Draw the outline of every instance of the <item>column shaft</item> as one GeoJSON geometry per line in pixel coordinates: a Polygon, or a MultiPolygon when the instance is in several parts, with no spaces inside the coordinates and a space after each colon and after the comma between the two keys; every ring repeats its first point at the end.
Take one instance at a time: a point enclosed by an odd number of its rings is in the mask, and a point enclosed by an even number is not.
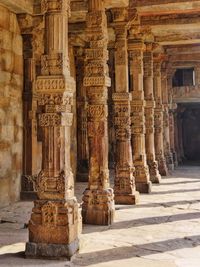
{"type": "Polygon", "coordinates": [[[89,11],[86,20],[87,25],[86,30],[88,41],[88,47],[86,50],[86,58],[85,71],[84,86],[86,87],[88,102],[88,112],[87,116],[88,120],[88,133],[89,155],[89,181],[88,188],[85,190],[83,199],[82,214],[84,223],[92,224],[107,225],[112,223],[114,214],[114,197],[113,190],[109,186],[108,155],[108,133],[107,124],[108,108],[107,104],[108,92],[108,88],[110,85],[110,79],[108,76],[108,69],[107,62],[108,58],[107,43],[107,20],[103,1],[99,0],[89,0],[89,11]]]}
{"type": "Polygon", "coordinates": [[[155,129],[154,137],[155,143],[155,153],[158,164],[159,173],[163,176],[166,176],[168,172],[164,155],[163,131],[163,110],[162,99],[161,78],[161,59],[158,57],[154,57],[154,63],[153,67],[154,75],[154,84],[153,82],[154,90],[154,94],[156,106],[154,111],[155,129]]]}
{"type": "MultiPolygon", "coordinates": [[[[115,171],[115,186],[114,184],[115,202],[118,204],[135,204],[138,202],[139,194],[136,190],[135,183],[135,178],[133,174],[134,169],[133,166],[131,140],[130,113],[130,97],[128,83],[128,64],[127,41],[127,32],[126,25],[122,23],[115,26],[116,39],[115,52],[115,85],[116,83],[115,93],[113,94],[114,110],[114,119],[116,140],[115,171]]],[[[115,12],[113,9],[113,13],[115,12]]]]}
{"type": "Polygon", "coordinates": [[[45,18],[45,53],[42,57],[41,62],[41,76],[36,77],[35,86],[38,102],[38,124],[41,129],[42,135],[42,169],[36,180],[35,187],[39,198],[34,202],[34,206],[29,224],[29,241],[26,246],[26,257],[69,258],[78,250],[78,220],[79,216],[78,209],[78,204],[74,195],[74,181],[70,163],[70,129],[73,117],[72,108],[73,91],[75,86],[74,81],[69,74],[67,27],[68,22],[69,0],[63,0],[58,2],[55,0],[46,0],[41,3],[42,8],[45,18]]]}
{"type": "Polygon", "coordinates": [[[143,193],[147,193],[151,192],[151,185],[149,173],[149,169],[147,164],[145,144],[145,135],[146,131],[145,126],[145,104],[143,86],[143,52],[145,47],[143,42],[139,40],[135,40],[130,37],[129,40],[129,47],[131,62],[131,66],[130,68],[133,88],[131,88],[132,92],[131,111],[132,150],[133,154],[133,163],[135,167],[136,188],[139,192],[143,193]]]}
{"type": "Polygon", "coordinates": [[[76,56],[75,54],[77,68],[76,69],[76,78],[77,76],[76,82],[77,94],[76,92],[77,99],[76,97],[77,103],[77,180],[83,182],[88,182],[89,158],[88,144],[87,123],[87,109],[86,88],[83,84],[84,74],[84,59],[85,61],[83,49],[78,48],[76,51],[76,56]]]}
{"type": "Polygon", "coordinates": [[[155,153],[154,132],[154,115],[155,103],[154,99],[153,82],[153,61],[152,44],[148,44],[147,46],[146,44],[146,50],[144,53],[144,92],[146,103],[145,111],[146,129],[145,141],[146,145],[147,162],[149,167],[150,176],[150,180],[154,183],[159,183],[161,178],[161,177],[158,170],[158,164],[155,157],[155,153]]]}

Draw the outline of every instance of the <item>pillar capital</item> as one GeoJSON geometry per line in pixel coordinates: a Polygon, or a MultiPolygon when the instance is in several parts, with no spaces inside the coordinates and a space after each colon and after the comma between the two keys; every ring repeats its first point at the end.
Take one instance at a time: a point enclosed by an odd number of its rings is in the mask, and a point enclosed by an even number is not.
{"type": "Polygon", "coordinates": [[[129,13],[128,12],[128,8],[124,7],[122,8],[112,8],[111,10],[112,16],[112,20],[114,24],[119,24],[123,22],[128,22],[128,17],[129,13]]]}
{"type": "Polygon", "coordinates": [[[70,0],[41,0],[41,11],[43,14],[48,13],[48,14],[57,13],[62,13],[66,15],[70,14],[70,0]]]}

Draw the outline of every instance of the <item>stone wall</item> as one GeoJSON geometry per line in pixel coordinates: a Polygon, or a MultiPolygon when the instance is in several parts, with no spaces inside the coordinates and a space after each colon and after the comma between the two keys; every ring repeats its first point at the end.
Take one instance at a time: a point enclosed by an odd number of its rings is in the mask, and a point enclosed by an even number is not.
{"type": "Polygon", "coordinates": [[[10,203],[19,199],[20,189],[20,183],[22,168],[22,134],[23,130],[22,119],[22,99],[23,77],[22,39],[17,21],[16,15],[0,5],[0,206],[5,206],[10,203]]]}

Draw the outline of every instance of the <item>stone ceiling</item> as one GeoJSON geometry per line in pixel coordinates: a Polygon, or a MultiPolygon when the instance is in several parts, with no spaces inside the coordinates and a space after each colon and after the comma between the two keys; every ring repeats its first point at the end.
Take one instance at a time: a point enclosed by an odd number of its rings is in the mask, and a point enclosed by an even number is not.
{"type": "MultiPolygon", "coordinates": [[[[157,42],[166,47],[177,46],[183,45],[192,47],[195,45],[200,44],[200,0],[144,0],[105,0],[106,9],[117,7],[124,7],[128,6],[131,8],[136,9],[141,19],[141,24],[144,31],[151,31],[154,36],[154,41],[157,42]]],[[[72,15],[70,19],[70,28],[76,33],[83,34],[84,30],[84,24],[88,7],[88,0],[71,0],[72,15]]],[[[12,11],[16,13],[26,13],[33,14],[33,2],[38,4],[41,0],[0,0],[0,4],[8,7],[12,11]]],[[[112,34],[111,29],[110,32],[112,34]]]]}

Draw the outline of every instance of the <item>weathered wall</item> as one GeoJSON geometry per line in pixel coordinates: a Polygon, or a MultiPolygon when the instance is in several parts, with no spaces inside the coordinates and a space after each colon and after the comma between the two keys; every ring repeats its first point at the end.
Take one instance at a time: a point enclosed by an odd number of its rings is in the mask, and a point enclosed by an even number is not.
{"type": "Polygon", "coordinates": [[[22,43],[20,32],[15,14],[0,6],[0,206],[4,206],[11,202],[15,201],[19,199],[22,164],[22,99],[23,77],[22,43]]]}

